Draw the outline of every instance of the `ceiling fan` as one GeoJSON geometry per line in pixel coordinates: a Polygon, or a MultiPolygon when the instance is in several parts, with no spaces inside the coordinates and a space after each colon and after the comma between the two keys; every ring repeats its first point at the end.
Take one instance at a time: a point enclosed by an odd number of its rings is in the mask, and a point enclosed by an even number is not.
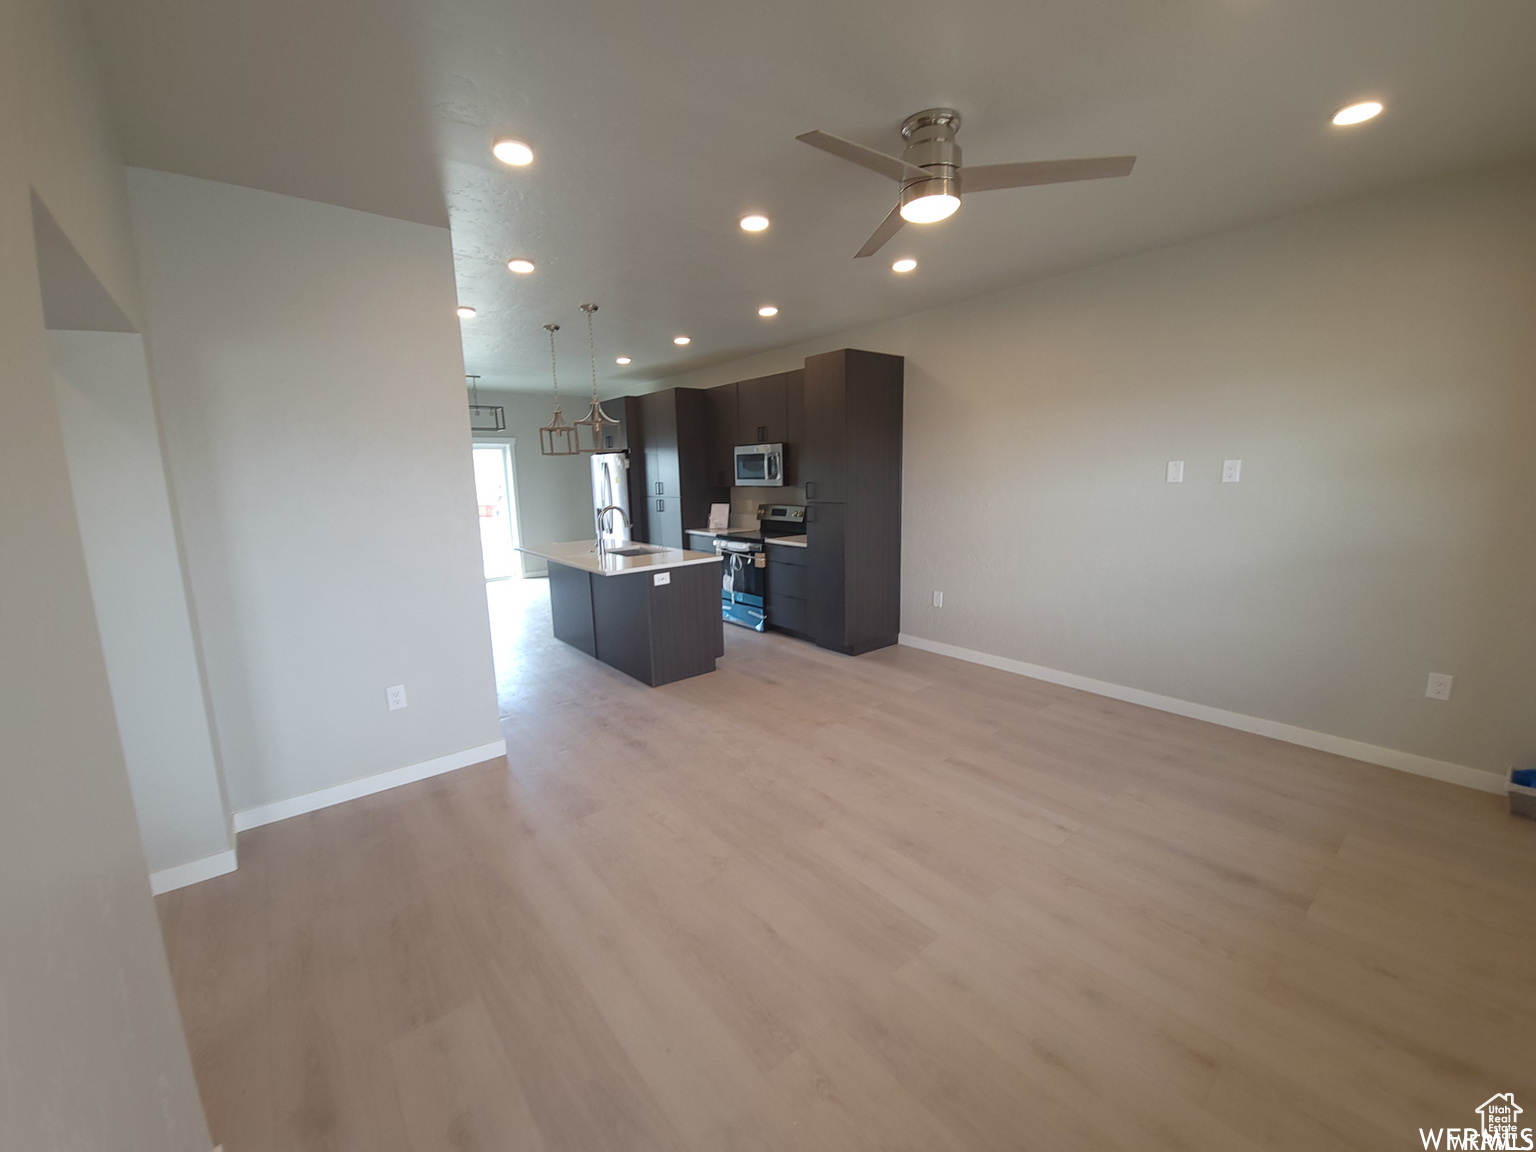
{"type": "Polygon", "coordinates": [[[900,130],[907,144],[900,159],[818,130],[803,134],[795,138],[829,153],[901,182],[899,201],[855,256],[868,257],[885,245],[906,222],[929,223],[947,218],[960,207],[962,188],[974,192],[1129,175],[1137,157],[1123,156],[1030,162],[962,167],[960,146],[954,140],[962,122],[957,110],[935,107],[907,117],[900,130]]]}

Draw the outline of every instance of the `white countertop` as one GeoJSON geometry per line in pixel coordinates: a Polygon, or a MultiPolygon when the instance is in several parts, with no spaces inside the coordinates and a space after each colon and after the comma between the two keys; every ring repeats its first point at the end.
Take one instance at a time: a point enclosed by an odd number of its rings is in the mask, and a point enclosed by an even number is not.
{"type": "Polygon", "coordinates": [[[594,540],[584,540],[521,547],[519,551],[570,567],[600,575],[609,576],[641,571],[653,571],[706,563],[720,563],[721,557],[716,554],[669,548],[658,552],[627,556],[608,554],[599,558],[594,540]]]}
{"type": "Polygon", "coordinates": [[[764,538],[764,543],[803,548],[807,547],[808,542],[805,534],[764,538]]]}

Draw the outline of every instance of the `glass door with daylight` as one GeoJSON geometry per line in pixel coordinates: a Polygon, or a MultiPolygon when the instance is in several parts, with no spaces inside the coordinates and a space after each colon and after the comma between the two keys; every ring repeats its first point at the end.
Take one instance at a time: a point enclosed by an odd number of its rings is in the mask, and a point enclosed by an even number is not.
{"type": "Polygon", "coordinates": [[[506,442],[486,442],[473,445],[473,465],[478,507],[481,545],[486,580],[495,580],[521,575],[520,555],[516,550],[520,542],[514,485],[513,444],[506,442]]]}

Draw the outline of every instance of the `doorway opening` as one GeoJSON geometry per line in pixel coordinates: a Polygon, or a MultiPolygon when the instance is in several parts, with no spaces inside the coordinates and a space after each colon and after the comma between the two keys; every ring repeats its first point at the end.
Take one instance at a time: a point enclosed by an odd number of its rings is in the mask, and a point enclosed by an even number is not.
{"type": "Polygon", "coordinates": [[[475,442],[473,446],[473,466],[477,499],[485,580],[502,580],[522,575],[521,555],[517,550],[520,540],[516,501],[514,455],[515,441],[499,442],[475,442]]]}

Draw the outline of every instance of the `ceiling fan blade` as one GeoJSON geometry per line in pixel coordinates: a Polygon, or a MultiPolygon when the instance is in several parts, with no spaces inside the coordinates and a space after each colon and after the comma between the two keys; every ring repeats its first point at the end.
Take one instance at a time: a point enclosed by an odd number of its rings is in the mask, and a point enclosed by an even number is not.
{"type": "Polygon", "coordinates": [[[856,254],[855,259],[871,256],[887,243],[903,226],[905,221],[900,214],[900,205],[893,208],[860,250],[856,254]]]}
{"type": "Polygon", "coordinates": [[[964,193],[1123,176],[1129,175],[1136,159],[1133,155],[1095,158],[1029,162],[980,166],[964,166],[961,170],[961,185],[964,193]]]}
{"type": "Polygon", "coordinates": [[[898,181],[930,176],[925,170],[902,160],[818,130],[799,135],[795,139],[898,181]]]}

